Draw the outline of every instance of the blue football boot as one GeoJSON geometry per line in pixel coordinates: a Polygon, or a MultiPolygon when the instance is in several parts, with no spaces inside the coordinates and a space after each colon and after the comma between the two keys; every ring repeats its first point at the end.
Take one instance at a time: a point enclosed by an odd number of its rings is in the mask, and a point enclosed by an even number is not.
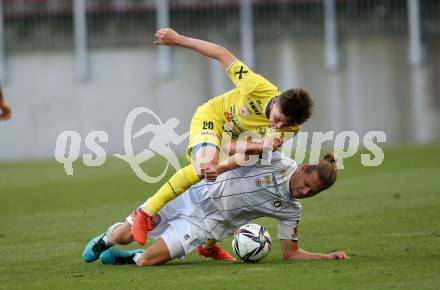
{"type": "Polygon", "coordinates": [[[84,250],[82,256],[83,260],[88,263],[92,262],[98,259],[102,253],[112,247],[112,245],[106,245],[103,239],[106,233],[104,233],[100,235],[89,241],[84,250]]]}
{"type": "Polygon", "coordinates": [[[108,250],[104,252],[100,255],[100,259],[103,264],[110,265],[121,265],[132,264],[136,264],[133,260],[134,255],[138,253],[142,253],[144,249],[138,249],[136,250],[129,251],[121,250],[108,250]]]}

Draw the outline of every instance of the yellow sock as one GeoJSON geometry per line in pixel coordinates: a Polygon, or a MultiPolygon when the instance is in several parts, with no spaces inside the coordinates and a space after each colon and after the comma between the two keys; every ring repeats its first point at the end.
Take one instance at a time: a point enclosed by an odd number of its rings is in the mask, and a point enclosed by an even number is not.
{"type": "Polygon", "coordinates": [[[192,164],[190,164],[177,172],[160,188],[146,204],[142,209],[151,216],[155,216],[160,209],[167,203],[175,198],[185,191],[190,187],[200,181],[200,179],[197,175],[192,164]]]}

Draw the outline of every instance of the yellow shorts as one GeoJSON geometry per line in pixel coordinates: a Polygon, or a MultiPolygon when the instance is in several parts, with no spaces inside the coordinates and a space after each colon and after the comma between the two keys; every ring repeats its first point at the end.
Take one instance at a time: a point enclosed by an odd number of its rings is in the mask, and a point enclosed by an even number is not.
{"type": "Polygon", "coordinates": [[[198,108],[195,113],[192,119],[190,129],[189,143],[188,147],[186,151],[186,158],[191,162],[191,153],[197,151],[199,148],[207,146],[214,146],[220,149],[221,147],[221,143],[224,123],[218,115],[211,102],[208,102],[198,108]]]}

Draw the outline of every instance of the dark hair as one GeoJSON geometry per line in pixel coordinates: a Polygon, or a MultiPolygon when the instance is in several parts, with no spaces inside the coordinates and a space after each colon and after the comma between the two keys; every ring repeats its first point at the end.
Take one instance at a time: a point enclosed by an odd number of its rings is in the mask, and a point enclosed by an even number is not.
{"type": "Polygon", "coordinates": [[[290,89],[282,93],[279,98],[279,103],[281,111],[288,119],[289,125],[292,125],[296,124],[300,125],[307,121],[312,114],[313,102],[309,94],[305,90],[300,88],[290,89]]]}
{"type": "Polygon", "coordinates": [[[317,171],[321,185],[321,191],[325,190],[332,186],[335,182],[337,178],[337,170],[335,158],[333,152],[327,152],[322,160],[321,159],[317,165],[307,165],[306,170],[307,173],[310,173],[315,170],[317,171]]]}

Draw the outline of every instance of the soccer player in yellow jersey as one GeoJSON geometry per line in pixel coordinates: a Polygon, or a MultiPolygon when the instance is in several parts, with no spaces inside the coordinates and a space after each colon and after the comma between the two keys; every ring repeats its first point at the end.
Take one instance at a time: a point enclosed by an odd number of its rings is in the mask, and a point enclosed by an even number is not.
{"type": "MultiPolygon", "coordinates": [[[[301,89],[290,89],[282,93],[277,87],[260,75],[255,73],[224,47],[201,40],[184,36],[169,28],[157,30],[155,44],[184,47],[195,51],[207,57],[215,59],[222,64],[235,88],[219,96],[212,99],[198,108],[191,122],[189,143],[186,157],[190,157],[191,163],[174,174],[144,206],[136,211],[132,231],[134,237],[137,242],[143,245],[147,237],[147,233],[152,227],[152,217],[168,202],[182,193],[205,177],[209,180],[215,180],[216,176],[224,171],[239,166],[232,157],[230,163],[223,166],[219,165],[219,156],[222,145],[222,135],[226,130],[231,136],[234,141],[243,132],[256,132],[263,136],[270,131],[282,132],[292,132],[291,136],[299,131],[300,126],[310,117],[313,103],[308,93],[301,89]]],[[[247,142],[244,150],[245,154],[259,155],[263,152],[264,142],[247,142]]],[[[235,155],[237,142],[231,141],[229,145],[229,155],[235,155]]],[[[282,143],[281,138],[273,138],[272,150],[276,150],[282,143]]]]}

